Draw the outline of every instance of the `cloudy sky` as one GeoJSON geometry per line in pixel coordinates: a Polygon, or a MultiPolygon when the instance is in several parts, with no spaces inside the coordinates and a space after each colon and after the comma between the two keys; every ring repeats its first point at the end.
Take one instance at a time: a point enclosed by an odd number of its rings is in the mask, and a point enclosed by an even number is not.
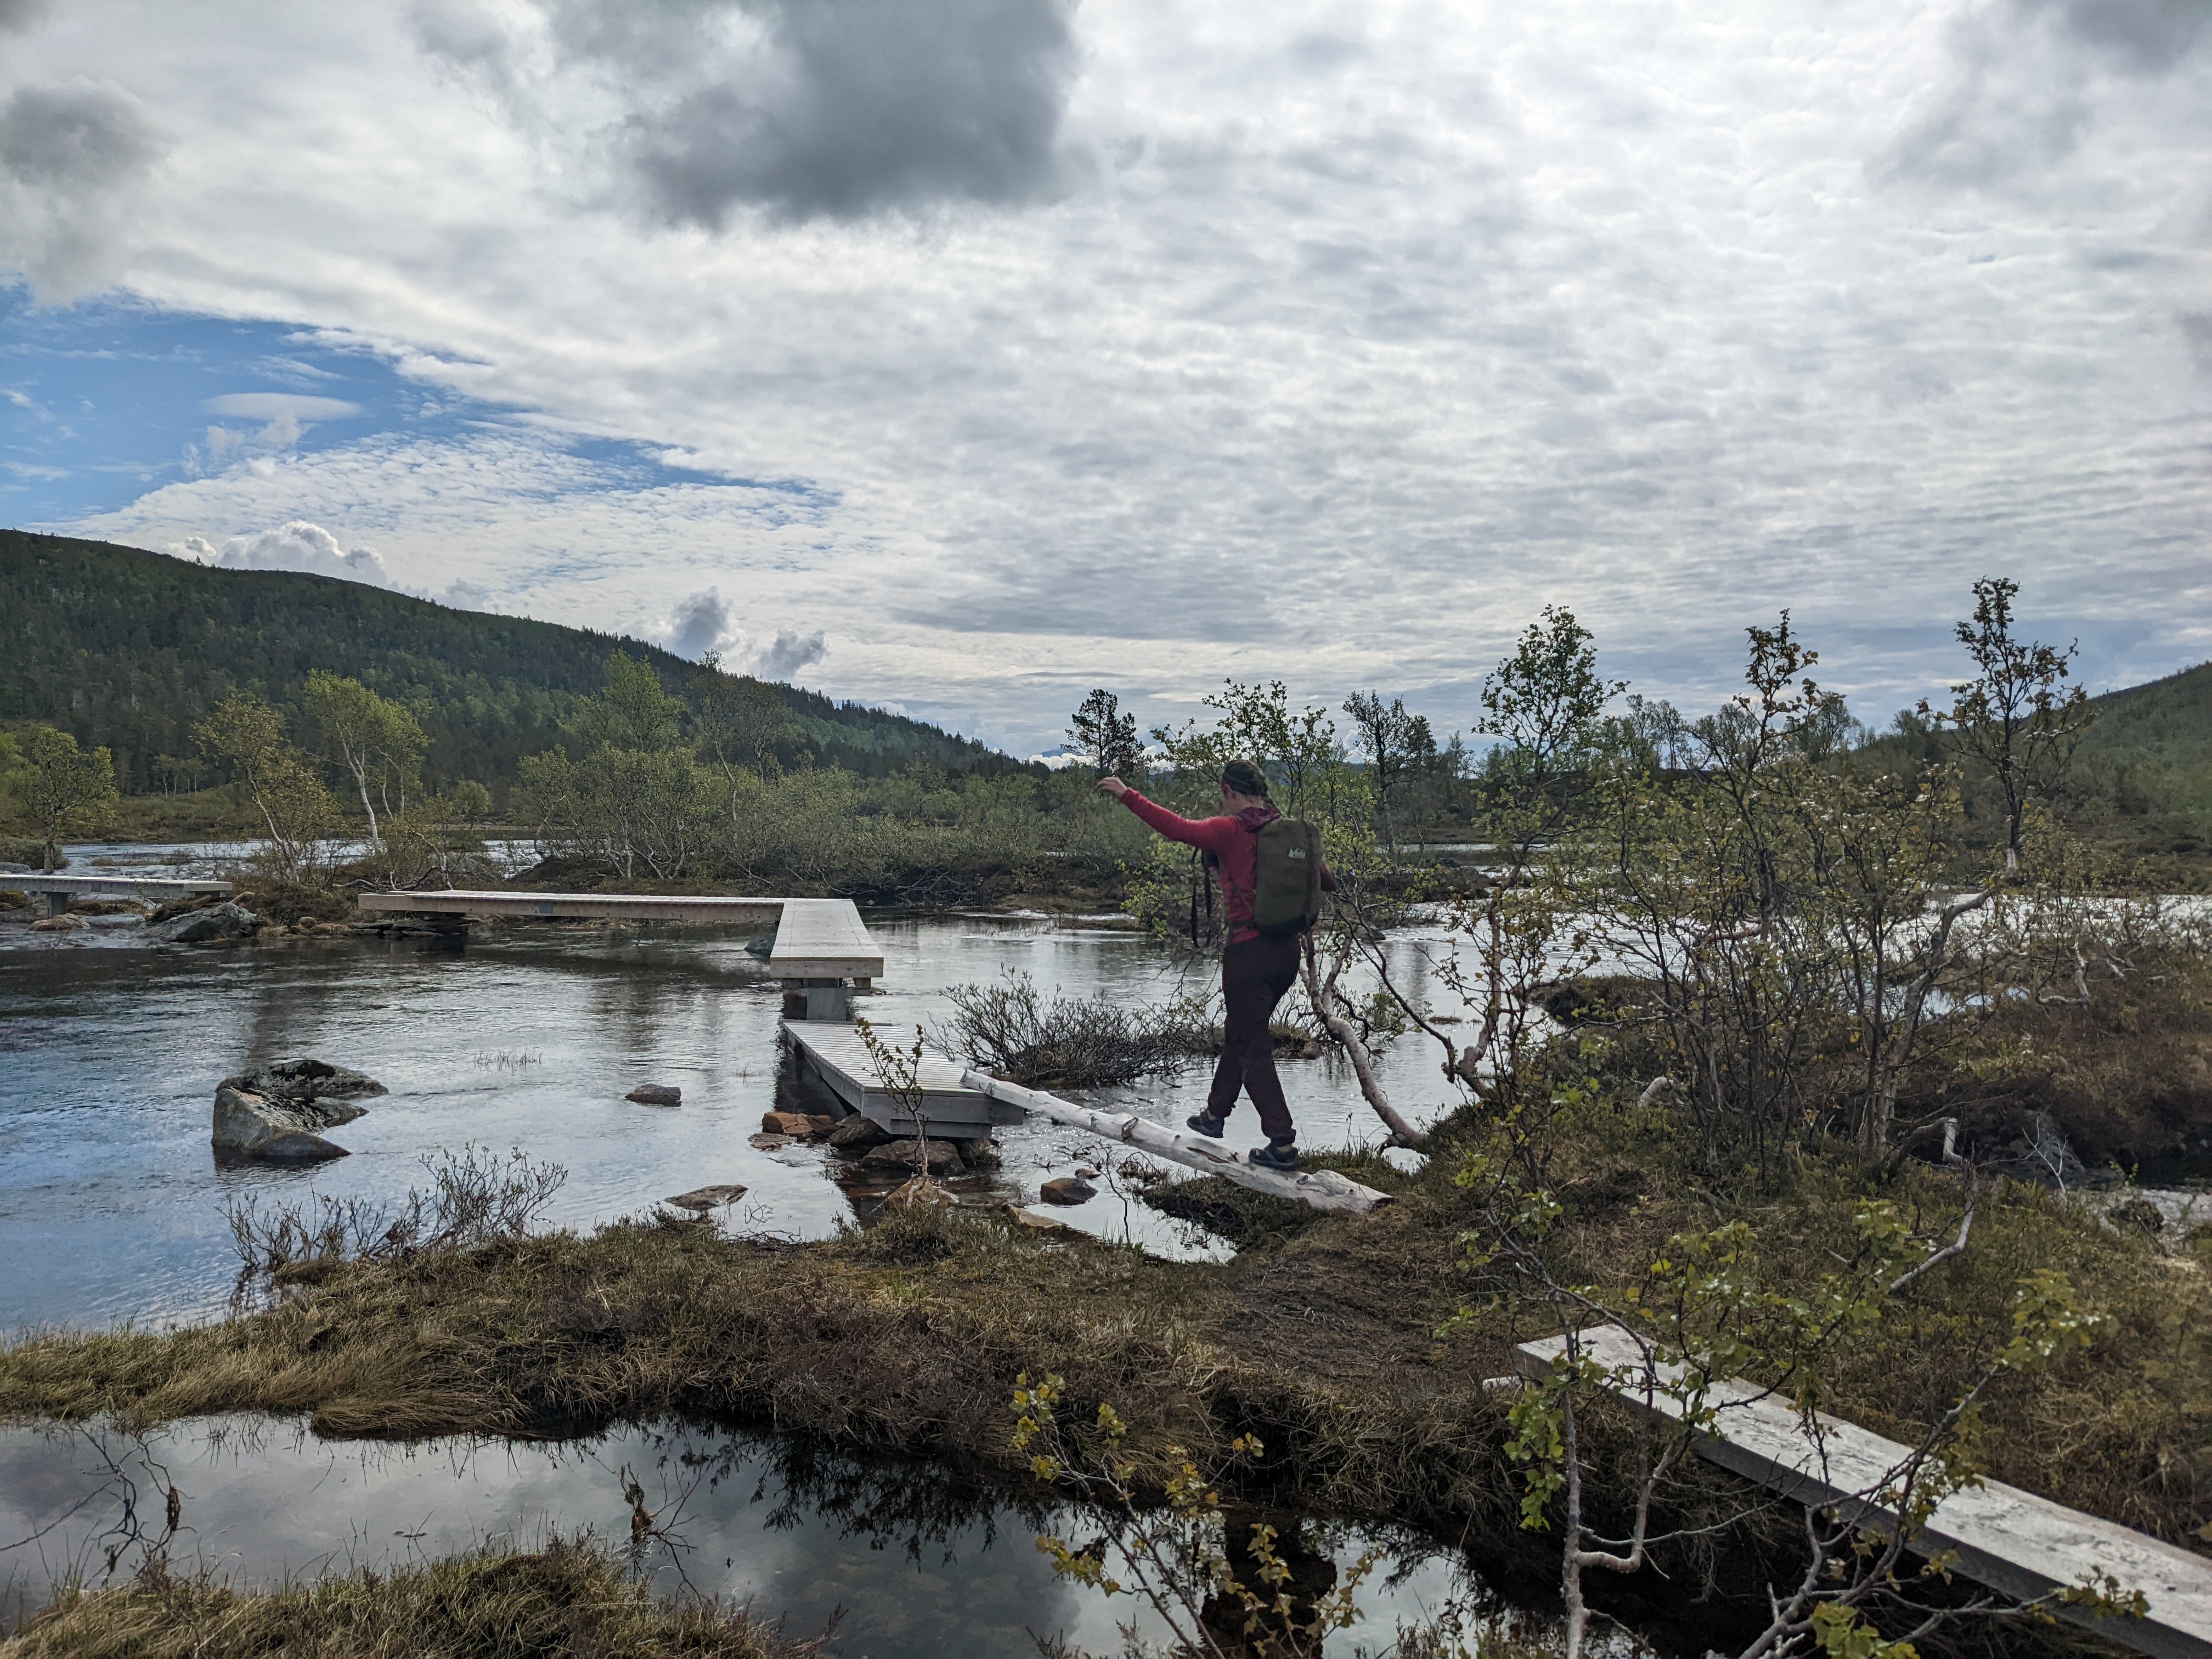
{"type": "Polygon", "coordinates": [[[248,566],[313,568],[466,605],[635,634],[951,723],[1024,753],[1047,744],[1092,684],[1174,718],[1223,676],[1279,677],[1315,698],[1371,685],[1465,726],[1482,672],[1543,604],[1571,605],[1639,689],[1702,705],[1726,691],[1745,626],[1788,605],[1860,713],[1878,721],[1954,672],[1948,629],[1978,574],[2014,575],[2035,631],[2080,642],[2093,688],[2149,678],[2212,656],[2212,8],[2201,0],[1387,4],[1266,0],[423,0],[349,6],[0,0],[0,519],[248,566]]]}

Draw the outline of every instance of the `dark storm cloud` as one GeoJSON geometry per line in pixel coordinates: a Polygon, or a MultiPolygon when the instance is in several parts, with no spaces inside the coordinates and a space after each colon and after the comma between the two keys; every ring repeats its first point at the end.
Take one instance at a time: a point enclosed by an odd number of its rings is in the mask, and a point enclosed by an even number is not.
{"type": "Polygon", "coordinates": [[[2140,78],[2166,75],[2212,36],[2212,7],[2203,0],[2012,0],[1989,10],[1962,13],[1951,30],[1953,77],[1908,123],[1870,171],[1878,181],[1913,179],[1984,189],[2050,167],[2075,152],[2094,118],[2089,85],[2100,74],[2140,78]]]}
{"type": "Polygon", "coordinates": [[[626,147],[633,167],[666,217],[718,228],[736,204],[763,204],[793,217],[853,218],[881,210],[963,198],[999,204],[1031,199],[1050,190],[1057,176],[1055,143],[1075,56],[1067,10],[1058,0],[786,0],[757,8],[768,29],[766,47],[730,62],[726,76],[632,118],[626,147]]]}
{"type": "Polygon", "coordinates": [[[827,653],[824,631],[817,629],[805,635],[792,630],[781,630],[755,655],[755,672],[761,678],[787,683],[802,669],[819,660],[827,653]]]}
{"type": "Polygon", "coordinates": [[[0,106],[0,167],[26,186],[96,191],[129,181],[149,167],[161,153],[160,141],[134,99],[113,87],[81,82],[65,87],[27,86],[17,89],[0,106]]]}
{"type": "Polygon", "coordinates": [[[2207,36],[2212,9],[2203,0],[2016,0],[2023,16],[2047,15],[2061,30],[2107,58],[2115,68],[2136,74],[2160,74],[2195,49],[2207,36]]]}
{"type": "Polygon", "coordinates": [[[163,152],[163,142],[134,97],[112,85],[80,81],[63,86],[21,86],[0,105],[0,260],[22,268],[47,297],[68,297],[106,276],[128,226],[128,201],[163,152]]]}
{"type": "MultiPolygon", "coordinates": [[[[734,210],[750,205],[788,219],[844,219],[961,199],[1006,204],[1051,194],[1060,178],[1059,131],[1078,58],[1070,0],[543,0],[544,42],[556,66],[598,74],[623,112],[608,136],[624,176],[659,219],[720,229],[734,210]]],[[[532,43],[470,0],[417,0],[416,33],[426,47],[517,101],[531,75],[532,43]]]]}
{"type": "Polygon", "coordinates": [[[719,650],[736,632],[732,609],[714,587],[710,587],[680,600],[674,611],[666,635],[669,648],[679,656],[696,660],[709,652],[719,650]]]}

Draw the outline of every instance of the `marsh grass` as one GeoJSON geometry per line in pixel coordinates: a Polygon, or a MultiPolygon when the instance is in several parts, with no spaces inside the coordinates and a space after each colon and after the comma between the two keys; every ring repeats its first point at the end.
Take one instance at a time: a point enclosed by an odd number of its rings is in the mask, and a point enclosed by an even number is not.
{"type": "Polygon", "coordinates": [[[957,985],[948,993],[952,1012],[936,1036],[941,1048],[999,1076],[1027,1086],[1099,1087],[1130,1083],[1146,1076],[1176,1070],[1210,1053],[1214,1037],[1207,992],[1182,995],[1158,1006],[1132,1006],[1110,1000],[1103,993],[1079,999],[1056,994],[1047,1002],[1029,974],[1011,970],[995,983],[957,985]]]}
{"type": "Polygon", "coordinates": [[[660,1600],[626,1576],[621,1559],[586,1534],[528,1553],[486,1550],[382,1573],[368,1570],[263,1591],[235,1591],[206,1575],[181,1575],[158,1560],[121,1584],[96,1590],[66,1589],[0,1648],[5,1659],[197,1659],[207,1655],[297,1654],[327,1659],[520,1659],[556,1654],[612,1659],[791,1659],[823,1651],[818,1642],[793,1642],[738,1609],[714,1601],[660,1600]]]}
{"type": "Polygon", "coordinates": [[[524,1235],[566,1182],[567,1170],[557,1164],[532,1162],[518,1148],[503,1158],[471,1143],[419,1159],[430,1181],[428,1189],[413,1188],[395,1206],[311,1193],[301,1200],[273,1200],[265,1207],[258,1194],[231,1203],[226,1212],[241,1265],[234,1297],[242,1301],[264,1280],[276,1287],[317,1281],[342,1262],[401,1261],[422,1254],[447,1254],[524,1235]]]}
{"type": "Polygon", "coordinates": [[[2174,1178],[2212,1153],[2212,956],[2191,950],[2143,951],[2124,981],[2102,973],[2090,979],[2088,1004],[2012,1002],[1992,1011],[1911,1079],[1899,1102],[1900,1118],[1957,1115],[1965,1135],[1991,1154],[2032,1132],[2038,1113],[2056,1121],[2090,1170],[2139,1171],[2146,1181],[2174,1178]]]}
{"type": "MultiPolygon", "coordinates": [[[[530,1235],[399,1261],[342,1262],[278,1307],[203,1328],[32,1336],[0,1351],[0,1419],[114,1418],[127,1426],[233,1410],[305,1415],[320,1435],[406,1439],[452,1432],[557,1437],[655,1417],[796,1429],[836,1447],[921,1455],[984,1479],[1020,1474],[1004,1436],[1004,1404],[1021,1372],[1060,1374],[1076,1416],[1110,1400],[1139,1431],[1128,1447],[1143,1481],[1164,1480],[1171,1443],[1206,1461],[1248,1432],[1269,1449],[1243,1477],[1243,1498],[1340,1518],[1398,1522],[1474,1548],[1495,1578],[1541,1589],[1557,1577],[1540,1538],[1519,1528],[1519,1485],[1502,1453],[1511,1393],[1480,1385],[1512,1370],[1513,1345],[1544,1334],[1539,1310],[1454,1267],[1470,1203],[1450,1172],[1486,1127],[1468,1114],[1438,1125],[1428,1167],[1410,1176],[1370,1159],[1353,1171],[1396,1200],[1369,1218],[1310,1216],[1294,1227],[1254,1225],[1238,1257],[1223,1267],[1163,1261],[1123,1248],[1036,1240],[988,1217],[919,1207],[817,1245],[717,1237],[681,1223],[530,1235]],[[1437,1333],[1462,1306],[1471,1316],[1448,1340],[1437,1333]]],[[[2032,1266],[2065,1272],[2104,1317],[2088,1352],[1987,1401],[1981,1450],[1988,1474],[2191,1547],[2209,1519],[2206,1447],[2212,1446],[2212,1302],[2201,1267],[2110,1231],[2041,1191],[2008,1184],[1985,1194],[1968,1255],[1913,1285],[1895,1318],[1843,1352],[1830,1377],[1829,1410],[1899,1437],[1941,1407],[2004,1327],[2012,1284],[2032,1266]]],[[[1575,1224],[1560,1231],[1563,1270],[1595,1285],[1636,1283],[1672,1235],[1740,1214],[1759,1230],[1757,1271],[1782,1285],[1851,1245],[1853,1209],[1870,1193],[1890,1199],[1930,1238],[1955,1229],[1961,1193],[1954,1177],[1915,1164],[1871,1169],[1848,1154],[1803,1158],[1765,1184],[1701,1174],[1692,1133],[1660,1113],[1590,1107],[1562,1140],[1553,1175],[1575,1224]]],[[[1666,1579],[1606,1586],[1612,1605],[1644,1628],[1700,1640],[1762,1607],[1767,1563],[1788,1560],[1802,1520],[1701,1463],[1667,1500],[1674,1521],[1721,1528],[1665,1555],[1666,1579]]],[[[1633,1425],[1605,1413],[1589,1425],[1596,1524],[1606,1525],[1607,1480],[1632,1462],[1633,1425]]]]}

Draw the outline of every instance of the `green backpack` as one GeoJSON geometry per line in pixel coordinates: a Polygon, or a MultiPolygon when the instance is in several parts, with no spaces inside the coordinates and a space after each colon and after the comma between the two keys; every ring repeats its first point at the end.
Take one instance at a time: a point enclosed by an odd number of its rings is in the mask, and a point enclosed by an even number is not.
{"type": "Polygon", "coordinates": [[[1322,906],[1322,850],[1319,830],[1307,822],[1278,817],[1263,825],[1255,835],[1257,841],[1252,924],[1263,937],[1279,938],[1309,933],[1319,918],[1322,906]]]}

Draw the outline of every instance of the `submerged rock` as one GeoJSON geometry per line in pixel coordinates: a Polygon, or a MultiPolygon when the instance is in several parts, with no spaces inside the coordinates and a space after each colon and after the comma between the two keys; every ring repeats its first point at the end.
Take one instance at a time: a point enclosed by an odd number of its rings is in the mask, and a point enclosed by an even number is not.
{"type": "Polygon", "coordinates": [[[860,1160],[865,1168],[917,1171],[919,1157],[926,1157],[927,1174],[945,1176],[964,1174],[967,1169],[955,1147],[947,1142],[937,1140],[927,1141],[926,1154],[921,1152],[921,1143],[909,1139],[890,1141],[869,1151],[860,1160]]]}
{"type": "Polygon", "coordinates": [[[30,925],[32,931],[46,932],[68,932],[88,928],[90,925],[82,916],[64,914],[33,921],[30,925]]]}
{"type": "Polygon", "coordinates": [[[1096,1188],[1080,1177],[1070,1176],[1057,1178],[1045,1182],[1040,1189],[1040,1197],[1046,1202],[1064,1206],[1080,1205],[1096,1195],[1096,1188]]]}
{"type": "Polygon", "coordinates": [[[168,921],[149,922],[148,932],[161,942],[186,945],[224,943],[251,937],[259,930],[262,922],[258,915],[233,901],[228,901],[172,917],[168,921]]]}
{"type": "Polygon", "coordinates": [[[835,1127],[835,1120],[826,1116],[781,1111],[769,1111],[763,1116],[762,1133],[809,1139],[824,1137],[831,1133],[835,1127]]]}
{"type": "Polygon", "coordinates": [[[893,1139],[890,1132],[863,1115],[856,1113],[837,1124],[827,1137],[829,1146],[840,1151],[860,1153],[883,1145],[893,1139]]]}
{"type": "Polygon", "coordinates": [[[718,1183],[703,1187],[664,1200],[667,1204],[702,1216],[715,1208],[732,1204],[750,1190],[746,1185],[736,1183],[718,1183]]]}
{"type": "Polygon", "coordinates": [[[633,1103],[657,1106],[672,1107],[680,1105],[682,1097],[680,1087],[675,1085],[648,1084],[640,1085],[626,1094],[625,1098],[633,1103]]]}

